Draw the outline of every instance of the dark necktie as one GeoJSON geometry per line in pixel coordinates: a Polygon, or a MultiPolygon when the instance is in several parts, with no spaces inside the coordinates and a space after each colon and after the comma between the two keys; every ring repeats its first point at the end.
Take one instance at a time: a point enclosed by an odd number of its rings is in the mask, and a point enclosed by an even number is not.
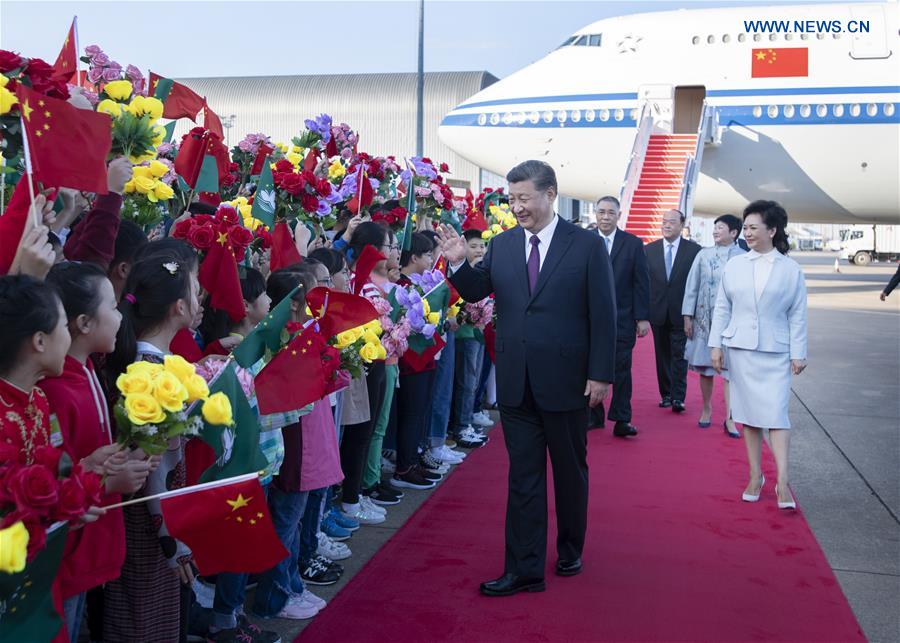
{"type": "Polygon", "coordinates": [[[531,248],[527,264],[527,268],[529,283],[529,292],[532,293],[534,292],[540,270],[540,255],[538,247],[540,240],[535,234],[530,237],[531,248]]]}

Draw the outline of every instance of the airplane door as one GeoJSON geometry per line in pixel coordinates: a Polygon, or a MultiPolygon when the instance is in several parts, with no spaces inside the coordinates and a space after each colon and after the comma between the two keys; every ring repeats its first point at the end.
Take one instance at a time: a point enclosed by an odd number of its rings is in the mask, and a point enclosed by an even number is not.
{"type": "Polygon", "coordinates": [[[653,118],[654,130],[657,131],[671,133],[673,126],[674,94],[674,87],[670,85],[644,85],[639,88],[638,96],[639,101],[648,105],[653,118]]]}
{"type": "Polygon", "coordinates": [[[884,7],[875,5],[861,5],[855,6],[851,5],[850,10],[852,19],[858,27],[864,24],[868,24],[868,32],[860,31],[851,35],[851,57],[855,59],[884,59],[892,55],[888,45],[884,7]]]}
{"type": "Polygon", "coordinates": [[[698,130],[703,109],[703,105],[706,95],[705,86],[677,86],[674,91],[674,125],[673,134],[695,134],[698,130]]]}

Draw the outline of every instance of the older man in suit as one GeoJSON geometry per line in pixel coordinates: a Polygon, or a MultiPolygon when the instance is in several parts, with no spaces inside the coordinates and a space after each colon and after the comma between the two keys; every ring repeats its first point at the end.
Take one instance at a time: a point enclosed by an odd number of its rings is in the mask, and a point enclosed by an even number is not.
{"type": "MultiPolygon", "coordinates": [[[[611,260],[615,283],[617,315],[617,331],[615,377],[608,418],[616,423],[612,432],[618,437],[627,437],[637,435],[637,429],[631,424],[632,414],[631,402],[632,392],[632,353],[637,337],[645,337],[650,330],[649,313],[649,274],[642,241],[636,236],[618,228],[620,213],[620,203],[614,196],[605,196],[596,203],[595,213],[598,233],[604,241],[611,260]]],[[[602,404],[592,410],[593,425],[602,425],[604,417],[602,404]]]]}
{"type": "Polygon", "coordinates": [[[681,312],[687,277],[694,260],[702,246],[681,237],[686,215],[674,209],[664,213],[661,226],[662,238],[645,245],[645,251],[650,277],[650,319],[654,340],[658,385],[661,398],[660,407],[671,407],[673,412],[680,413],[685,410],[684,402],[686,393],[688,364],[685,358],[686,337],[681,312]]]}
{"type": "Polygon", "coordinates": [[[547,451],[552,461],[558,529],[556,574],[566,577],[581,572],[587,518],[588,470],[586,461],[588,406],[600,404],[614,378],[616,309],[612,271],[606,248],[598,236],[561,219],[552,208],[558,191],[554,170],[543,161],[526,161],[508,172],[510,208],[520,225],[493,238],[482,262],[474,267],[465,262],[467,246],[453,229],[445,226],[440,231],[441,250],[451,267],[451,281],[465,300],[476,302],[494,293],[497,316],[495,355],[498,400],[510,465],[506,525],[505,575],[481,585],[482,594],[503,597],[521,591],[543,591],[547,538],[547,451]]]}

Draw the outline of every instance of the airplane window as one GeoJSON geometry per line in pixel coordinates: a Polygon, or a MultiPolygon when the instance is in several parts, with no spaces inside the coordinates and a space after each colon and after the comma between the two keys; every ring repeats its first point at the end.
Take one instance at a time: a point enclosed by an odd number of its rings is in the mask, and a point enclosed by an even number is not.
{"type": "Polygon", "coordinates": [[[490,124],[492,125],[496,125],[500,122],[500,117],[499,113],[492,113],[490,117],[490,124]]]}
{"type": "Polygon", "coordinates": [[[840,33],[836,32],[832,34],[834,39],[840,39],[841,35],[840,33]]]}
{"type": "Polygon", "coordinates": [[[553,112],[548,110],[543,112],[543,120],[547,123],[551,123],[553,119],[553,112]]]}
{"type": "Polygon", "coordinates": [[[853,117],[857,117],[859,116],[861,112],[861,108],[859,104],[853,104],[850,108],[850,115],[853,117]]]}
{"type": "Polygon", "coordinates": [[[487,115],[483,113],[478,116],[478,124],[481,125],[485,125],[487,121],[487,115]]]}
{"type": "Polygon", "coordinates": [[[586,46],[587,44],[588,36],[584,35],[582,35],[576,40],[572,43],[572,46],[586,46]]]}
{"type": "Polygon", "coordinates": [[[608,121],[609,117],[609,110],[605,109],[601,109],[599,114],[601,122],[602,121],[608,121]]]}
{"type": "Polygon", "coordinates": [[[709,35],[707,38],[707,43],[710,44],[714,44],[715,40],[715,38],[713,35],[709,35]]]}
{"type": "Polygon", "coordinates": [[[759,33],[754,33],[753,36],[753,40],[757,42],[758,42],[762,39],[762,35],[759,33]]]}
{"type": "Polygon", "coordinates": [[[738,34],[738,41],[741,42],[745,42],[746,38],[746,34],[742,33],[738,34]]]}
{"type": "Polygon", "coordinates": [[[730,42],[731,38],[729,34],[724,34],[722,37],[722,42],[726,43],[730,42]]]}
{"type": "Polygon", "coordinates": [[[540,114],[536,111],[532,111],[529,115],[529,121],[534,124],[538,123],[540,119],[540,114]]]}
{"type": "Polygon", "coordinates": [[[630,120],[636,121],[638,114],[638,109],[634,108],[630,110],[630,112],[629,116],[630,120]]]}
{"type": "Polygon", "coordinates": [[[585,120],[589,122],[593,122],[595,118],[595,114],[594,110],[590,109],[589,109],[585,111],[585,120]]]}
{"type": "Polygon", "coordinates": [[[692,44],[696,45],[699,44],[700,40],[699,36],[694,36],[692,39],[692,44]]]}
{"type": "Polygon", "coordinates": [[[589,46],[601,46],[602,34],[594,34],[589,36],[589,46]]]}
{"type": "Polygon", "coordinates": [[[573,123],[578,123],[581,119],[581,111],[579,110],[572,110],[570,117],[573,123]]]}
{"type": "Polygon", "coordinates": [[[503,115],[502,119],[503,123],[508,126],[512,123],[512,119],[513,119],[511,112],[507,112],[503,115]]]}
{"type": "Polygon", "coordinates": [[[517,112],[515,116],[516,123],[519,125],[523,125],[525,123],[526,117],[524,113],[525,112],[517,112]]]}
{"type": "Polygon", "coordinates": [[[761,117],[762,111],[762,110],[761,106],[755,106],[753,109],[753,115],[756,119],[757,118],[761,117]]]}
{"type": "Polygon", "coordinates": [[[811,113],[811,109],[810,105],[802,105],[800,109],[800,113],[801,117],[805,118],[809,117],[811,113]]]}
{"type": "Polygon", "coordinates": [[[567,112],[564,110],[559,110],[556,115],[558,122],[562,123],[566,122],[567,118],[567,112]]]}
{"type": "Polygon", "coordinates": [[[800,37],[802,38],[800,39],[805,41],[808,40],[809,35],[806,33],[802,33],[800,37]]]}
{"type": "Polygon", "coordinates": [[[867,107],[867,115],[871,117],[873,117],[877,115],[877,113],[878,109],[876,104],[868,104],[867,107]]]}
{"type": "Polygon", "coordinates": [[[834,106],[833,104],[832,112],[835,117],[842,117],[844,112],[844,106],[841,104],[835,104],[834,106]]]}
{"type": "Polygon", "coordinates": [[[578,36],[576,35],[568,38],[557,48],[562,48],[570,45],[576,40],[578,36]]]}
{"type": "Polygon", "coordinates": [[[770,33],[769,36],[769,40],[771,41],[775,41],[777,38],[777,34],[775,33],[770,33]]]}
{"type": "Polygon", "coordinates": [[[816,36],[818,40],[822,40],[825,38],[825,34],[822,32],[818,32],[816,35],[816,36]]]}
{"type": "Polygon", "coordinates": [[[777,117],[779,113],[779,109],[777,105],[769,105],[767,109],[767,113],[770,118],[775,118],[777,117]]]}
{"type": "Polygon", "coordinates": [[[793,118],[795,113],[795,109],[793,105],[788,105],[784,107],[784,116],[787,118],[793,118]]]}
{"type": "Polygon", "coordinates": [[[821,104],[816,106],[816,113],[818,117],[823,118],[827,115],[827,106],[825,105],[821,105],[821,104]]]}
{"type": "Polygon", "coordinates": [[[886,103],[883,108],[883,111],[886,116],[893,116],[895,112],[895,108],[893,103],[886,103]]]}
{"type": "Polygon", "coordinates": [[[793,35],[790,33],[786,33],[785,36],[785,40],[791,40],[793,39],[793,35]]]}
{"type": "Polygon", "coordinates": [[[624,117],[624,111],[621,109],[616,109],[614,113],[614,117],[616,121],[622,121],[624,117]]]}

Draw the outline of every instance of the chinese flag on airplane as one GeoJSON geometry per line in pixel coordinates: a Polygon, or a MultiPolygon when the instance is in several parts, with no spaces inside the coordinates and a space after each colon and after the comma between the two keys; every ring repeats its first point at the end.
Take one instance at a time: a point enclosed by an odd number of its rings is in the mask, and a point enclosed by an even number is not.
{"type": "Polygon", "coordinates": [[[73,20],[61,50],[53,66],[57,76],[69,82],[77,71],[77,58],[75,30],[76,30],[76,19],[73,20]]]}
{"type": "Polygon", "coordinates": [[[265,495],[256,473],[244,476],[182,489],[161,500],[161,507],[166,525],[172,535],[185,543],[192,549],[197,566],[202,574],[211,575],[223,572],[242,573],[260,573],[272,568],[288,554],[275,532],[267,506],[265,495]]]}
{"type": "Polygon", "coordinates": [[[65,101],[43,95],[20,83],[16,86],[16,94],[20,104],[34,178],[42,183],[44,187],[64,187],[102,194],[108,193],[106,159],[111,147],[111,119],[109,115],[77,108],[65,101]]]}
{"type": "Polygon", "coordinates": [[[752,49],[752,59],[751,78],[788,77],[808,77],[808,47],[800,48],[774,48],[752,49]]]}

